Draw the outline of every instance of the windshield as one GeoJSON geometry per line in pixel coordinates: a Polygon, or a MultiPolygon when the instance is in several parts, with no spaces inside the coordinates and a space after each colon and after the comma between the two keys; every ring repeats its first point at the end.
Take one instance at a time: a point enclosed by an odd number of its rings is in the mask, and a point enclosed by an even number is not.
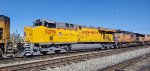
{"type": "Polygon", "coordinates": [[[45,21],[44,22],[44,26],[50,28],[56,28],[56,24],[54,23],[49,23],[45,21]]]}
{"type": "Polygon", "coordinates": [[[43,20],[38,19],[40,20],[36,20],[33,25],[36,26],[42,26],[42,25],[48,28],[56,28],[56,23],[52,22],[48,22],[43,20]]]}
{"type": "Polygon", "coordinates": [[[34,23],[34,26],[41,26],[42,24],[42,22],[38,20],[37,19],[34,23]]]}

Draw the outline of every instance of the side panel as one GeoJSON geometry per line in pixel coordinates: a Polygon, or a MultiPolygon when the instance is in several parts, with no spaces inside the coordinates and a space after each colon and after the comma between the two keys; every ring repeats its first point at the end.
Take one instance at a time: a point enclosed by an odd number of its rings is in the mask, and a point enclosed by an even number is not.
{"type": "Polygon", "coordinates": [[[87,28],[83,28],[80,30],[79,28],[78,30],[72,29],[67,29],[51,28],[47,28],[43,26],[38,26],[40,27],[25,27],[25,31],[24,29],[26,36],[25,35],[25,40],[26,42],[37,43],[57,43],[55,44],[59,43],[57,44],[62,43],[70,43],[85,42],[83,43],[88,42],[114,42],[114,37],[113,33],[99,32],[98,29],[87,28]]]}
{"type": "Polygon", "coordinates": [[[27,28],[26,26],[25,31],[26,35],[25,38],[27,39],[24,39],[28,42],[37,43],[59,43],[57,44],[62,43],[76,43],[78,40],[77,35],[77,31],[75,30],[62,29],[52,28],[47,28],[43,26],[38,26],[40,27],[28,28],[28,30],[26,30],[27,28]]]}
{"type": "Polygon", "coordinates": [[[124,42],[122,43],[131,42],[135,39],[133,38],[132,38],[130,34],[122,33],[115,33],[115,37],[116,37],[118,42],[124,42]]]}
{"type": "Polygon", "coordinates": [[[102,33],[101,42],[114,42],[114,37],[113,33],[106,33],[104,32],[102,33]]]}
{"type": "Polygon", "coordinates": [[[71,29],[56,29],[56,34],[53,35],[54,39],[53,37],[53,43],[77,43],[78,41],[77,34],[79,33],[75,30],[71,29]]]}
{"type": "Polygon", "coordinates": [[[0,20],[0,43],[5,43],[6,41],[9,42],[10,40],[9,41],[10,37],[10,26],[9,21],[4,21],[0,20]]]}
{"type": "Polygon", "coordinates": [[[99,34],[98,29],[84,28],[80,29],[82,30],[78,30],[78,34],[79,32],[78,37],[79,41],[77,42],[101,42],[101,37],[102,37],[100,33],[99,34]]]}

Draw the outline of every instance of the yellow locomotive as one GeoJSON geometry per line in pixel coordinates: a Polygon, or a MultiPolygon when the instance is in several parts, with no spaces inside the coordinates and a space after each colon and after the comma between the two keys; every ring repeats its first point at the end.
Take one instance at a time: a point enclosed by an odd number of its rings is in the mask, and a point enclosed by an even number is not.
{"type": "Polygon", "coordinates": [[[12,57],[16,51],[18,49],[14,48],[17,47],[17,43],[20,42],[20,38],[21,38],[19,35],[13,34],[11,36],[10,31],[10,18],[4,15],[0,15],[0,59],[4,57],[12,57]]]}
{"type": "Polygon", "coordinates": [[[72,50],[76,48],[76,47],[80,48],[84,48],[83,49],[88,47],[97,48],[115,48],[115,43],[113,33],[115,32],[114,30],[110,30],[102,28],[88,27],[73,24],[65,23],[61,23],[47,20],[41,19],[39,19],[35,21],[33,26],[31,27],[25,27],[24,30],[25,37],[24,35],[25,41],[25,45],[27,45],[28,46],[24,46],[26,51],[25,54],[26,55],[39,55],[41,53],[47,54],[50,53],[64,52],[72,50]],[[37,52],[34,52],[35,51],[37,52]]]}
{"type": "Polygon", "coordinates": [[[10,43],[10,18],[6,17],[8,16],[0,15],[0,59],[2,56],[4,52],[5,54],[6,50],[6,48],[9,41],[10,43]]]}

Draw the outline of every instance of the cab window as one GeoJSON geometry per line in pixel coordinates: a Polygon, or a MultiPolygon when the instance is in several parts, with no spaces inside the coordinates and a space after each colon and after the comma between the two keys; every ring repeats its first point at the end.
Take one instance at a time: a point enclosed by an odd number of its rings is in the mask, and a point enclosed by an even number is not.
{"type": "Polygon", "coordinates": [[[56,24],[54,23],[49,23],[45,21],[44,22],[44,26],[48,28],[56,28],[56,24]]]}
{"type": "Polygon", "coordinates": [[[34,24],[36,25],[34,26],[41,26],[42,24],[42,22],[38,21],[37,20],[34,24]]]}

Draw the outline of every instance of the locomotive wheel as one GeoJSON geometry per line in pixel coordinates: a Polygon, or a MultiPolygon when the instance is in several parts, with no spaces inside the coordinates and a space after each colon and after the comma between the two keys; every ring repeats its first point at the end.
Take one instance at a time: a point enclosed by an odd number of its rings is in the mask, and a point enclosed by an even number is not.
{"type": "Polygon", "coordinates": [[[56,54],[60,54],[60,50],[56,50],[54,51],[56,54]]]}
{"type": "Polygon", "coordinates": [[[66,49],[67,52],[71,51],[71,47],[69,46],[67,46],[66,49]]]}
{"type": "Polygon", "coordinates": [[[1,60],[3,56],[3,52],[0,48],[0,58],[1,60]]]}
{"type": "Polygon", "coordinates": [[[110,48],[113,49],[115,48],[113,44],[110,48]]]}
{"type": "Polygon", "coordinates": [[[115,44],[114,47],[116,49],[120,48],[118,47],[120,46],[115,44]]]}
{"type": "Polygon", "coordinates": [[[48,53],[45,51],[40,53],[44,54],[42,55],[46,55],[48,53]]]}

